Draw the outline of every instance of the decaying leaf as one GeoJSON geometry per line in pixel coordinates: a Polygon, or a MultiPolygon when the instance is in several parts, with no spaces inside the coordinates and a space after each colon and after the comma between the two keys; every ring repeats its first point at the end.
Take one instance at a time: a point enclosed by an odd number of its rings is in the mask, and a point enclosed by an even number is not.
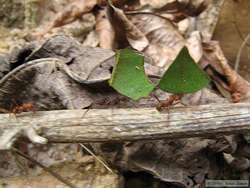
{"type": "Polygon", "coordinates": [[[156,177],[165,182],[173,183],[179,187],[192,188],[196,187],[197,188],[203,187],[206,178],[210,179],[227,177],[225,170],[230,170],[226,166],[222,166],[218,161],[218,156],[206,148],[211,144],[214,144],[213,140],[198,138],[192,138],[188,139],[169,140],[146,141],[120,144],[118,143],[110,144],[103,144],[99,147],[95,147],[96,152],[97,152],[104,156],[107,161],[111,161],[116,166],[121,169],[130,170],[136,172],[146,171],[152,174],[156,177]]]}
{"type": "Polygon", "coordinates": [[[108,10],[109,18],[113,27],[114,27],[117,43],[122,46],[119,46],[122,48],[127,47],[128,43],[129,44],[135,49],[141,51],[147,47],[149,43],[148,40],[142,32],[128,19],[122,10],[115,7],[110,3],[109,2],[108,10]]]}
{"type": "Polygon", "coordinates": [[[124,50],[119,50],[116,54],[116,64],[112,73],[112,76],[110,82],[109,82],[112,87],[122,94],[127,96],[135,100],[136,100],[142,97],[147,97],[153,89],[154,87],[152,83],[150,83],[150,82],[145,74],[144,67],[144,57],[140,54],[139,53],[129,49],[122,49],[124,50]]]}
{"type": "Polygon", "coordinates": [[[205,50],[204,50],[208,63],[207,67],[208,65],[207,71],[219,88],[218,88],[225,97],[228,97],[227,93],[229,93],[230,97],[233,102],[246,102],[250,101],[250,83],[244,79],[231,68],[220,47],[218,43],[216,42],[209,42],[211,43],[208,43],[204,46],[205,50]],[[226,83],[225,81],[226,78],[226,83]]]}
{"type": "MultiPolygon", "coordinates": [[[[201,61],[201,66],[207,71],[222,94],[228,93],[234,102],[241,101],[250,101],[250,84],[243,79],[228,66],[227,61],[219,47],[210,43],[201,47],[201,41],[210,41],[223,0],[212,1],[206,10],[208,0],[162,0],[156,1],[140,0],[141,5],[150,5],[148,14],[140,14],[140,9],[134,14],[129,14],[124,10],[129,10],[129,5],[124,6],[126,0],[116,0],[112,1],[115,6],[109,5],[110,20],[113,28],[104,16],[106,11],[100,6],[107,6],[107,0],[77,0],[72,3],[55,18],[45,32],[73,21],[85,13],[94,9],[92,17],[96,16],[96,30],[88,30],[88,35],[83,45],[98,46],[108,49],[125,47],[130,46],[145,53],[147,57],[152,58],[155,64],[145,65],[149,73],[159,76],[168,68],[184,45],[187,45],[191,56],[196,62],[201,61]],[[178,31],[177,24],[185,26],[182,32],[178,31]],[[115,29],[116,39],[113,38],[112,30],[115,29]],[[202,31],[201,37],[196,30],[202,31]],[[166,18],[171,17],[173,22],[166,18]]],[[[90,106],[96,108],[156,107],[156,101],[153,97],[145,98],[135,102],[127,97],[120,95],[106,84],[111,75],[110,71],[114,63],[114,51],[97,48],[86,48],[70,38],[57,36],[51,38],[41,45],[37,45],[32,49],[24,48],[24,53],[19,52],[13,60],[14,70],[0,80],[0,106],[9,109],[13,99],[19,104],[32,101],[38,110],[85,108],[90,106]]],[[[228,179],[231,175],[234,168],[241,171],[249,167],[249,150],[247,136],[244,135],[245,140],[235,140],[233,135],[213,140],[198,138],[175,140],[165,140],[129,143],[109,143],[101,144],[100,154],[108,156],[107,159],[111,161],[112,165],[117,166],[123,171],[147,172],[175,187],[196,188],[204,187],[205,179],[228,179]],[[228,162],[229,165],[221,166],[222,162],[228,162]],[[229,157],[225,157],[224,153],[230,153],[229,157]]],[[[194,105],[209,104],[213,102],[226,102],[226,99],[218,95],[213,91],[205,88],[197,92],[183,95],[182,103],[186,105],[194,105]]],[[[36,149],[31,149],[32,154],[47,165],[52,161],[45,155],[51,155],[65,160],[64,156],[54,150],[46,150],[44,145],[36,149]]],[[[144,66],[141,62],[137,66],[132,66],[134,72],[144,78],[140,86],[149,85],[147,93],[153,89],[144,74],[144,66]]],[[[8,156],[1,153],[0,166],[10,165],[8,156]]],[[[158,90],[154,91],[160,99],[166,98],[167,93],[158,90]]],[[[73,168],[85,168],[81,165],[73,165],[73,168]]],[[[64,147],[58,147],[56,151],[63,151],[64,147]]],[[[175,80],[170,83],[174,84],[178,79],[175,74],[175,80]]],[[[68,148],[75,153],[77,148],[68,148]]],[[[129,86],[125,77],[123,83],[129,86]]],[[[7,175],[13,175],[16,171],[12,171],[7,175]]],[[[102,177],[109,179],[103,172],[102,177]]],[[[93,181],[100,180],[98,175],[93,181]]],[[[124,67],[129,67],[130,60],[124,67]]],[[[88,180],[86,186],[92,184],[88,180]]],[[[31,179],[31,186],[35,182],[31,179]]],[[[64,168],[58,165],[59,170],[64,168]]],[[[92,164],[88,163],[86,169],[92,164]]],[[[118,185],[116,181],[112,186],[118,185]]],[[[6,171],[2,168],[1,173],[6,171]]],[[[139,95],[133,97],[140,98],[139,95]]]]}
{"type": "Polygon", "coordinates": [[[109,69],[114,61],[114,52],[110,50],[107,50],[99,48],[84,47],[77,41],[73,38],[67,36],[61,35],[57,35],[52,37],[46,41],[40,46],[33,51],[25,60],[27,62],[35,59],[53,57],[58,58],[64,61],[69,64],[69,69],[74,72],[79,82],[83,82],[87,80],[97,81],[102,82],[109,79],[111,75],[109,69]],[[106,61],[106,67],[100,65],[106,61]]]}
{"type": "Polygon", "coordinates": [[[147,38],[149,42],[148,46],[143,52],[154,60],[154,64],[161,67],[167,68],[170,64],[176,57],[178,53],[184,45],[184,40],[183,36],[179,33],[178,29],[167,19],[164,19],[155,15],[149,15],[139,14],[137,15],[133,15],[129,16],[130,19],[133,24],[143,33],[144,33],[147,38]]]}
{"type": "Polygon", "coordinates": [[[79,91],[81,90],[79,86],[75,85],[75,83],[70,83],[70,81],[66,75],[59,71],[52,71],[56,68],[56,64],[62,62],[58,59],[42,59],[31,61],[28,63],[18,67],[5,76],[0,82],[0,107],[11,111],[12,106],[20,105],[24,103],[31,102],[36,108],[41,110],[52,109],[59,109],[66,108],[73,109],[77,107],[80,108],[84,108],[90,105],[92,100],[89,96],[87,91],[79,91]],[[72,96],[78,91],[80,95],[78,99],[72,96]],[[74,91],[70,88],[74,85],[76,86],[74,91]],[[42,70],[42,74],[38,73],[42,70]],[[56,100],[59,102],[52,102],[56,100]]]}
{"type": "Polygon", "coordinates": [[[106,9],[99,12],[96,17],[96,31],[99,37],[99,45],[101,48],[108,49],[113,49],[114,45],[114,33],[113,28],[110,23],[107,17],[106,12],[107,14],[106,9]]]}
{"type": "Polygon", "coordinates": [[[205,72],[202,71],[189,54],[188,50],[185,46],[180,52],[177,57],[168,69],[164,74],[160,81],[159,85],[162,90],[172,93],[177,94],[192,93],[197,91],[208,85],[209,81],[209,79],[205,72]]]}
{"type": "Polygon", "coordinates": [[[91,91],[86,89],[83,85],[89,84],[104,83],[110,78],[111,74],[109,70],[114,61],[114,52],[108,50],[97,48],[85,48],[70,37],[60,36],[54,36],[36,49],[27,57],[17,55],[16,63],[24,63],[16,68],[5,76],[0,82],[0,107],[6,109],[10,109],[13,104],[13,99],[18,105],[27,102],[33,102],[37,110],[56,109],[60,109],[67,108],[71,109],[76,108],[85,108],[92,104],[91,91]],[[56,100],[58,102],[52,102],[56,100]]]}

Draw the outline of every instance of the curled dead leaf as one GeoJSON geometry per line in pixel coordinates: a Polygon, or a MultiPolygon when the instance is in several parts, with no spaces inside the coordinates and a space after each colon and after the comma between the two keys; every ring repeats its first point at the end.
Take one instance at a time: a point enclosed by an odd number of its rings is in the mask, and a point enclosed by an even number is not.
{"type": "Polygon", "coordinates": [[[162,67],[167,68],[170,64],[175,58],[184,45],[185,42],[183,37],[179,32],[176,26],[173,25],[168,19],[164,19],[158,16],[154,15],[146,14],[148,15],[140,14],[136,14],[138,15],[133,15],[129,16],[130,19],[133,24],[145,34],[145,35],[149,41],[149,45],[148,46],[143,52],[154,60],[155,65],[162,67]]]}
{"type": "Polygon", "coordinates": [[[213,41],[208,43],[204,44],[204,53],[209,65],[206,66],[208,66],[207,70],[208,74],[212,77],[212,79],[216,84],[219,88],[218,89],[220,90],[221,94],[227,97],[226,93],[229,93],[233,102],[249,102],[250,100],[250,83],[244,79],[231,68],[220,47],[218,43],[218,42],[213,41]]]}
{"type": "Polygon", "coordinates": [[[110,23],[107,17],[106,13],[106,9],[104,10],[99,11],[96,17],[96,31],[99,38],[99,45],[101,48],[108,49],[113,49],[115,40],[114,42],[115,34],[113,28],[110,23]]]}
{"type": "Polygon", "coordinates": [[[117,8],[110,4],[109,3],[108,10],[109,18],[112,25],[115,31],[116,39],[118,44],[122,44],[121,48],[122,48],[126,47],[129,43],[134,49],[141,51],[145,49],[148,46],[149,42],[148,40],[142,32],[128,19],[122,10],[117,8]]]}

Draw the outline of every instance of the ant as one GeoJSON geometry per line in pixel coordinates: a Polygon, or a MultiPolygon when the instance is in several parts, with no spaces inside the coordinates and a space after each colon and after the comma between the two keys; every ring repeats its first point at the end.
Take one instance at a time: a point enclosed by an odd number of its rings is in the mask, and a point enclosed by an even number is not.
{"type": "Polygon", "coordinates": [[[155,96],[159,103],[156,108],[158,111],[162,111],[163,108],[165,108],[169,109],[170,106],[180,102],[180,100],[182,96],[183,95],[179,95],[175,94],[176,95],[170,95],[169,98],[168,97],[165,101],[161,101],[155,96]]]}
{"type": "Polygon", "coordinates": [[[34,106],[32,102],[28,102],[26,103],[21,104],[23,105],[18,105],[14,107],[9,110],[8,110],[1,108],[0,107],[0,112],[7,113],[15,114],[14,115],[16,118],[16,115],[21,113],[24,112],[32,111],[35,112],[35,110],[34,106]]]}
{"type": "Polygon", "coordinates": [[[21,114],[19,113],[31,111],[35,112],[33,103],[32,102],[28,102],[21,105],[17,106],[16,106],[13,108],[12,108],[10,112],[16,115],[17,114],[21,114]]]}

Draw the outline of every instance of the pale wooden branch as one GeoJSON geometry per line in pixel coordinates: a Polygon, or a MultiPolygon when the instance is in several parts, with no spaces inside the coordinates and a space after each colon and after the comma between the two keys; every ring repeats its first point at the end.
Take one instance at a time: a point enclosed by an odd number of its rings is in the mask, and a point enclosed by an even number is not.
{"type": "MultiPolygon", "coordinates": [[[[250,132],[250,104],[244,103],[240,104],[216,104],[196,106],[173,108],[166,112],[160,112],[153,108],[119,109],[92,109],[86,112],[86,110],[71,110],[49,111],[31,113],[24,113],[19,115],[15,118],[6,114],[0,115],[0,143],[8,133],[12,135],[15,133],[25,130],[33,126],[39,132],[41,136],[46,138],[51,142],[101,142],[124,141],[143,140],[169,138],[179,138],[203,136],[215,136],[219,134],[224,134],[245,133],[250,132]]],[[[13,136],[9,136],[8,139],[13,141],[13,136]]]]}

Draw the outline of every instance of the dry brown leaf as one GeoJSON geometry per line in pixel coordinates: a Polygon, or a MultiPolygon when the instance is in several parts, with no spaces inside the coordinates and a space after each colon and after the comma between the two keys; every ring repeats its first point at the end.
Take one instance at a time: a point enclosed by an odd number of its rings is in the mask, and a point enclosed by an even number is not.
{"type": "Polygon", "coordinates": [[[118,46],[121,47],[126,47],[129,43],[133,48],[138,50],[141,51],[145,49],[148,46],[149,42],[148,40],[142,32],[128,19],[122,10],[117,8],[112,5],[108,5],[108,10],[109,18],[113,27],[115,31],[115,36],[117,43],[122,46],[118,46]]]}
{"type": "Polygon", "coordinates": [[[95,148],[95,151],[100,152],[106,160],[111,161],[114,165],[118,166],[122,169],[138,172],[139,171],[146,171],[165,182],[177,184],[180,187],[186,188],[203,187],[202,185],[208,173],[211,179],[219,176],[220,177],[224,176],[222,172],[225,168],[216,169],[220,167],[216,163],[214,155],[205,154],[207,153],[203,151],[210,145],[211,140],[199,138],[192,138],[188,139],[166,140],[144,141],[122,144],[117,143],[112,145],[106,144],[95,148]],[[109,146],[112,147],[112,151],[108,150],[109,146]]]}
{"type": "Polygon", "coordinates": [[[175,22],[178,22],[178,26],[179,24],[183,29],[183,24],[186,28],[186,24],[185,22],[189,21],[188,27],[185,34],[189,36],[189,33],[193,31],[198,30],[201,32],[204,39],[206,41],[210,40],[213,34],[219,15],[220,10],[223,4],[224,0],[210,1],[212,0],[187,0],[185,1],[175,1],[171,3],[169,3],[162,7],[158,9],[154,9],[154,12],[160,13],[160,15],[166,17],[166,16],[175,22]],[[183,21],[183,20],[187,20],[183,23],[179,23],[183,21]]]}
{"type": "Polygon", "coordinates": [[[106,9],[104,10],[99,11],[96,17],[96,31],[99,38],[99,45],[101,48],[108,49],[113,49],[114,45],[114,41],[115,35],[113,28],[108,19],[106,13],[106,9]]]}
{"type": "Polygon", "coordinates": [[[210,2],[210,0],[176,0],[174,1],[165,1],[165,5],[163,2],[161,3],[156,4],[155,2],[149,3],[148,4],[152,6],[153,6],[155,12],[158,12],[162,14],[170,13],[173,14],[174,20],[177,22],[188,17],[196,17],[206,9],[210,2]],[[159,6],[162,5],[164,6],[159,6]],[[158,4],[158,8],[157,6],[158,4]]]}
{"type": "Polygon", "coordinates": [[[219,89],[223,89],[225,91],[221,91],[222,96],[223,94],[224,96],[227,91],[231,94],[231,98],[233,102],[249,102],[250,100],[250,84],[249,82],[245,80],[230,67],[227,60],[224,55],[218,43],[219,42],[208,42],[210,43],[206,43],[206,45],[204,48],[204,53],[206,57],[209,62],[209,66],[210,68],[208,72],[208,73],[212,78],[215,83],[221,88],[219,89]],[[226,83],[223,79],[220,78],[223,77],[226,79],[226,83]]]}
{"type": "MultiPolygon", "coordinates": [[[[126,12],[127,18],[120,9],[113,8],[118,12],[120,11],[121,16],[120,20],[126,20],[129,24],[132,23],[134,29],[139,30],[143,37],[145,36],[149,43],[143,51],[136,47],[137,50],[142,51],[148,56],[152,58],[154,62],[154,65],[167,69],[171,63],[176,57],[180,50],[185,44],[188,46],[192,56],[197,62],[201,59],[202,55],[201,38],[199,32],[195,31],[198,28],[190,26],[198,22],[197,21],[196,18],[191,18],[190,16],[197,16],[204,11],[207,6],[209,1],[205,0],[199,0],[195,1],[180,1],[170,1],[166,2],[164,6],[159,9],[154,9],[154,11],[162,13],[166,13],[166,9],[169,10],[175,8],[177,12],[183,12],[186,17],[189,16],[186,23],[183,32],[188,36],[190,36],[187,43],[181,33],[175,25],[170,20],[159,15],[155,13],[146,12],[126,12]]],[[[112,22],[113,27],[115,28],[115,32],[118,37],[116,37],[117,42],[124,44],[122,47],[126,47],[128,43],[135,48],[130,42],[126,43],[124,39],[130,32],[124,25],[120,28],[117,20],[116,23],[112,22]]],[[[140,3],[151,4],[147,0],[140,3]]],[[[157,2],[161,4],[164,4],[163,2],[157,2]]],[[[213,24],[217,22],[213,20],[213,24]]],[[[156,3],[152,1],[152,4],[156,3]]]]}
{"type": "Polygon", "coordinates": [[[150,43],[149,45],[143,52],[154,60],[155,65],[167,68],[170,64],[175,58],[180,50],[184,45],[185,42],[183,37],[179,32],[177,28],[167,19],[164,19],[158,16],[154,15],[146,14],[148,15],[142,14],[136,14],[138,15],[129,16],[129,17],[134,25],[144,33],[150,43]]]}

